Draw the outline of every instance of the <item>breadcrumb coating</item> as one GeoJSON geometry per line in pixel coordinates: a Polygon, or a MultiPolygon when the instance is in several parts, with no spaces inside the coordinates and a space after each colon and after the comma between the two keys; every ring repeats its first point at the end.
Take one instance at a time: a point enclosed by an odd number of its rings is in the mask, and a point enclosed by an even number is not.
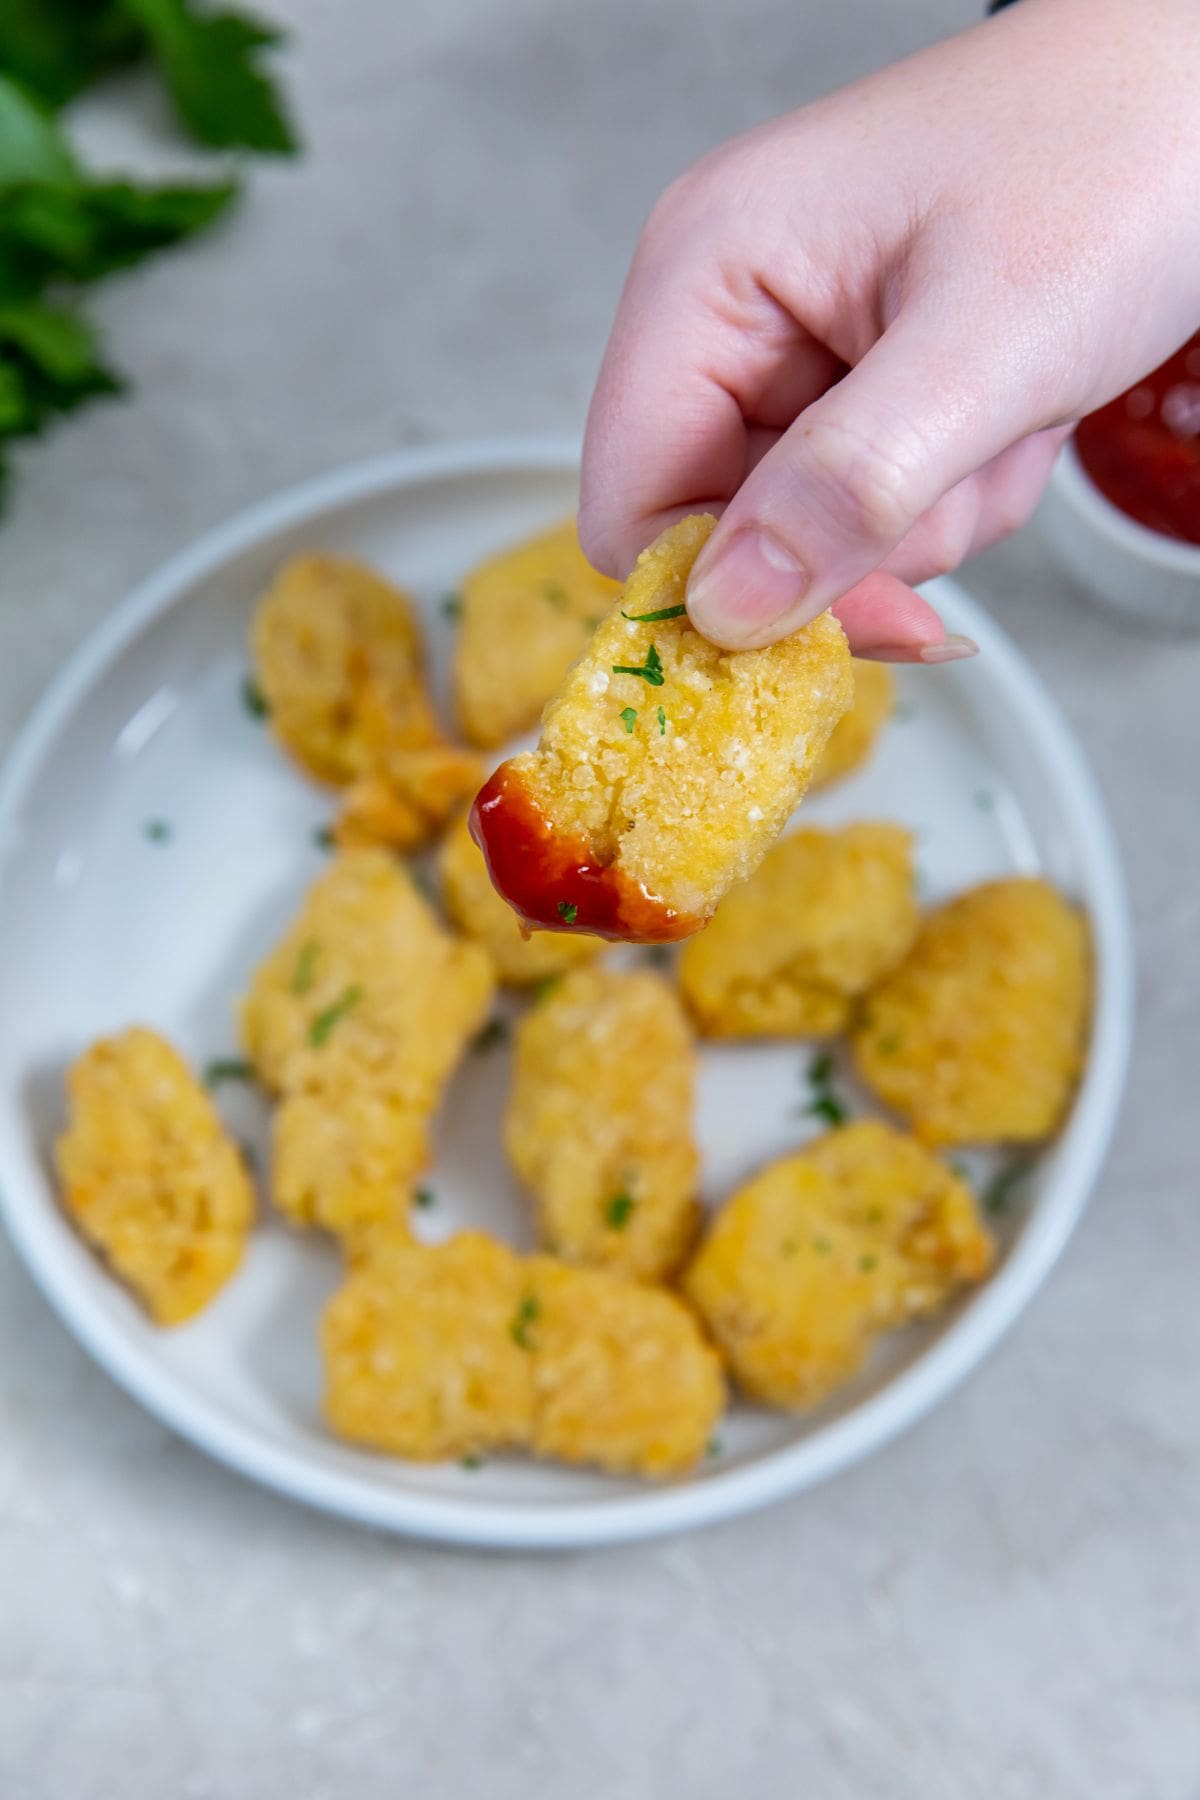
{"type": "Polygon", "coordinates": [[[837,831],[799,830],[781,839],[746,883],[730,890],[705,930],[688,941],[679,960],[679,982],[686,1001],[703,1034],[709,1036],[827,1036],[844,1030],[856,998],[898,963],[911,946],[918,927],[910,833],[890,824],[862,823],[837,831]]]}
{"type": "Polygon", "coordinates": [[[525,934],[514,912],[493,888],[482,853],[473,840],[464,814],[447,833],[440,852],[439,867],[444,905],[455,926],[486,949],[502,982],[519,987],[530,986],[592,960],[605,946],[602,940],[579,934],[553,933],[537,930],[525,934]]]}
{"type": "Polygon", "coordinates": [[[815,792],[851,774],[867,760],[894,707],[894,679],[887,666],[876,661],[854,658],[852,662],[854,688],[852,704],[835,725],[809,783],[810,792],[815,792]]]}
{"type": "Polygon", "coordinates": [[[406,1185],[428,1159],[428,1128],[446,1082],[486,1016],[495,989],[490,962],[482,950],[447,934],[396,859],[378,849],[341,852],[308,894],[298,917],[256,974],[241,1010],[242,1043],[266,1086],[284,1097],[277,1116],[273,1198],[297,1222],[349,1233],[380,1217],[404,1214],[406,1185]]]}
{"type": "Polygon", "coordinates": [[[719,1361],[684,1305],[672,1296],[605,1271],[569,1269],[544,1256],[523,1259],[482,1233],[463,1233],[438,1246],[421,1245],[397,1232],[372,1233],[353,1256],[345,1283],[327,1306],[322,1323],[326,1417],[339,1436],[408,1458],[430,1460],[502,1447],[530,1448],[535,1454],[620,1472],[663,1477],[699,1461],[725,1400],[719,1361]]]}
{"type": "Polygon", "coordinates": [[[861,1367],[877,1334],[938,1310],[963,1284],[980,1281],[992,1263],[993,1245],[968,1188],[955,1174],[913,1140],[878,1121],[861,1121],[828,1134],[798,1154],[771,1164],[725,1203],[684,1277],[684,1292],[696,1307],[740,1386],[751,1397],[789,1410],[817,1404],[861,1367]]]}
{"type": "Polygon", "coordinates": [[[516,1031],[513,1084],[505,1122],[505,1145],[514,1170],[534,1199],[541,1243],[571,1261],[606,1265],[643,1278],[660,1279],[673,1274],[691,1247],[700,1218],[697,1200],[698,1158],[692,1134],[696,1055],[682,1007],[673,989],[656,973],[587,968],[570,973],[522,1019],[516,1031]]]}
{"type": "Polygon", "coordinates": [[[1086,917],[1041,878],[1012,878],[979,885],[926,915],[909,956],[869,994],[851,1038],[858,1072],[880,1099],[907,1119],[920,1139],[932,1145],[1034,1143],[1055,1132],[1065,1116],[1084,1060],[1091,1001],[1091,959],[1086,917]]]}
{"type": "Polygon", "coordinates": [[[227,1136],[210,1099],[174,1048],[155,1032],[137,1027],[93,1044],[68,1071],[69,1123],[55,1150],[64,1208],[81,1232],[136,1294],[158,1325],[175,1325],[193,1317],[210,1302],[239,1266],[254,1214],[254,1196],[242,1157],[227,1136]]]}
{"type": "Polygon", "coordinates": [[[620,584],[590,568],[580,548],[573,519],[497,555],[474,569],[463,582],[453,672],[456,713],[466,737],[475,744],[490,749],[531,728],[620,590],[620,584]]]}
{"type": "Polygon", "coordinates": [[[378,844],[404,854],[420,849],[439,833],[449,819],[475,795],[484,778],[484,768],[477,755],[447,743],[412,748],[396,747],[385,752],[373,771],[351,784],[335,828],[335,840],[344,847],[378,844]]]}
{"type": "Polygon", "coordinates": [[[504,763],[476,799],[472,827],[498,889],[530,923],[644,942],[684,937],[708,918],[729,886],[751,874],[787,821],[852,694],[850,657],[840,625],[828,614],[767,649],[723,652],[695,632],[684,614],[648,621],[637,616],[680,609],[691,567],[714,522],[703,515],[673,525],[641,556],[622,597],[546,709],[539,749],[504,763]]]}

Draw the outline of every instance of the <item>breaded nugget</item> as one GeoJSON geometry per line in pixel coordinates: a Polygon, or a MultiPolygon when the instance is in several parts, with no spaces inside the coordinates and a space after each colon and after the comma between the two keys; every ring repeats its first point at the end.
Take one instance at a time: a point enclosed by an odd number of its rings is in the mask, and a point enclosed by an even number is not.
{"type": "Polygon", "coordinates": [[[136,1293],[157,1323],[169,1326],[187,1320],[204,1308],[238,1267],[254,1213],[253,1192],[241,1156],[227,1136],[207,1094],[169,1043],[146,1028],[133,1028],[92,1045],[73,1065],[66,1077],[71,1119],[55,1150],[64,1207],[83,1234],[136,1293]]]}
{"type": "Polygon", "coordinates": [[[308,555],[292,560],[281,570],[258,604],[251,639],[256,670],[275,736],[305,769],[329,783],[346,784],[372,772],[388,747],[437,743],[440,733],[423,683],[421,637],[413,604],[406,594],[360,563],[330,555],[308,555]]]}
{"type": "Polygon", "coordinates": [[[809,789],[814,792],[850,774],[866,760],[889,717],[894,704],[894,681],[889,668],[876,661],[854,658],[852,662],[854,688],[852,704],[835,726],[810,780],[809,789]]]}
{"type": "Polygon", "coordinates": [[[711,1037],[829,1035],[845,1029],[855,998],[896,965],[911,946],[919,921],[914,895],[910,834],[894,825],[863,823],[838,831],[798,830],[777,843],[747,882],[730,890],[707,928],[685,944],[679,963],[679,984],[702,1033],[711,1037]]]}
{"type": "Polygon", "coordinates": [[[752,1397],[789,1410],[816,1404],[862,1365],[876,1333],[937,1310],[963,1284],[980,1280],[991,1264],[992,1245],[969,1190],[948,1168],[906,1136],[877,1121],[863,1121],[830,1133],[798,1154],[770,1165],[725,1203],[684,1277],[684,1290],[701,1315],[742,1389],[752,1397]]]}
{"type": "Polygon", "coordinates": [[[702,1455],[724,1400],[719,1361],[681,1301],[604,1271],[568,1269],[543,1256],[523,1260],[481,1233],[465,1233],[432,1248],[385,1229],[361,1240],[345,1283],[326,1308],[320,1333],[326,1373],[325,1413],[333,1430],[344,1437],[414,1459],[432,1459],[510,1445],[615,1471],[662,1475],[687,1467],[702,1455]]]}
{"type": "Polygon", "coordinates": [[[573,1261],[604,1264],[643,1278],[666,1278],[688,1253],[700,1218],[695,1192],[699,1165],[691,1130],[696,1058],[685,1016],[673,988],[653,972],[589,968],[573,971],[520,1021],[516,1034],[513,1085],[505,1122],[505,1144],[515,1172],[534,1197],[541,1243],[573,1261]]]}
{"type": "Polygon", "coordinates": [[[275,1201],[295,1220],[345,1232],[404,1208],[404,1187],[427,1159],[427,1130],[445,1083],[487,1014],[495,984],[485,952],[447,934],[397,861],[379,849],[342,852],[310,891],[299,916],[255,976],[241,1013],[243,1043],[265,1084],[285,1097],[276,1119],[275,1201]]]}
{"type": "Polygon", "coordinates": [[[528,1442],[532,1430],[533,1382],[531,1355],[513,1332],[526,1286],[521,1261],[510,1249],[480,1233],[468,1232],[437,1246],[420,1245],[392,1232],[371,1236],[322,1316],[321,1341],[325,1371],[325,1414],[333,1431],[345,1438],[412,1459],[431,1460],[528,1442]]]}
{"type": "Polygon", "coordinates": [[[877,1095],[909,1120],[920,1139],[934,1145],[1037,1142],[1062,1123],[1083,1062],[1090,1005],[1091,976],[1088,928],[1083,915],[1042,879],[1016,878],[983,884],[928,913],[909,956],[869,994],[852,1039],[857,1069],[877,1095]]]}
{"type": "Polygon", "coordinates": [[[700,636],[680,612],[689,571],[714,522],[707,516],[689,518],[667,530],[640,558],[619,608],[612,610],[546,710],[538,750],[504,762],[474,803],[472,827],[498,891],[531,923],[638,941],[663,941],[686,936],[708,918],[729,886],[752,873],[796,805],[852,690],[849,653],[840,625],[827,614],[780,643],[759,650],[725,653],[700,636]]]}
{"type": "Polygon", "coordinates": [[[472,753],[447,743],[415,748],[393,748],[384,754],[375,770],[351,784],[335,828],[336,841],[345,848],[374,843],[405,853],[419,849],[440,831],[450,817],[475,795],[485,775],[481,761],[472,753]]]}
{"type": "Polygon", "coordinates": [[[569,521],[482,563],[463,582],[453,673],[457,717],[468,740],[482,747],[495,747],[535,725],[542,709],[585,646],[592,631],[610,609],[621,585],[593,570],[580,551],[574,521],[569,521]]]}
{"type": "Polygon", "coordinates": [[[601,1270],[568,1267],[548,1257],[534,1257],[526,1263],[525,1337],[532,1346],[534,1395],[532,1448],[537,1455],[598,1466],[611,1472],[664,1476],[686,1470],[702,1458],[723,1409],[725,1396],[719,1358],[704,1339],[688,1309],[672,1294],[601,1270]]]}
{"type": "Polygon", "coordinates": [[[524,936],[518,918],[492,886],[481,851],[472,840],[465,815],[451,829],[444,840],[439,861],[443,898],[449,917],[460,930],[481,944],[492,960],[501,981],[517,986],[530,986],[593,959],[605,947],[602,940],[581,935],[536,931],[524,936]]]}

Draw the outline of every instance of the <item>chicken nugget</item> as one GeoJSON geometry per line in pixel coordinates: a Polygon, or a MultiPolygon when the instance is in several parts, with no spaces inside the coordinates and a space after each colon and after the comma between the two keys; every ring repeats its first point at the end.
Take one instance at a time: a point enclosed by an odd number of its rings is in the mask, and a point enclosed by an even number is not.
{"type": "Polygon", "coordinates": [[[453,670],[456,711],[462,729],[472,743],[490,749],[535,725],[541,711],[620,592],[620,584],[596,572],[583,557],[573,519],[490,559],[472,571],[463,584],[453,670]]]}
{"type": "Polygon", "coordinates": [[[814,792],[850,774],[866,761],[891,713],[894,703],[894,681],[889,668],[876,661],[854,658],[852,662],[854,685],[852,704],[835,725],[809,783],[809,791],[814,792]]]}
{"type": "Polygon", "coordinates": [[[789,817],[851,696],[850,656],[841,626],[827,614],[772,647],[738,652],[721,651],[693,629],[682,610],[687,577],[714,521],[701,515],[672,526],[640,557],[623,595],[545,711],[539,748],[503,763],[476,799],[471,823],[497,889],[529,923],[636,941],[670,941],[699,929],[732,883],[751,874],[789,817]]]}
{"type": "Polygon", "coordinates": [[[858,1072],[877,1095],[909,1121],[919,1138],[932,1145],[1034,1143],[1054,1132],[1064,1118],[1083,1063],[1091,999],[1090,939],[1085,916],[1041,878],[1012,878],[978,886],[927,914],[909,956],[869,994],[851,1040],[858,1072]]]}
{"type": "Polygon", "coordinates": [[[598,1466],[610,1472],[662,1477],[691,1468],[704,1454],[723,1409],[725,1394],[719,1358],[703,1337],[688,1309],[672,1294],[601,1270],[569,1267],[545,1256],[528,1259],[520,1334],[531,1346],[534,1393],[532,1447],[537,1455],[598,1466]]]}
{"type": "Polygon", "coordinates": [[[860,1368],[877,1333],[937,1310],[962,1284],[980,1280],[990,1265],[993,1247],[970,1192],[953,1172],[911,1139],[878,1121],[862,1121],[828,1134],[798,1154],[771,1164],[726,1202],[685,1274],[683,1288],[716,1341],[729,1368],[748,1396],[787,1410],[815,1405],[860,1368]]]}
{"type": "Polygon", "coordinates": [[[447,934],[396,859],[379,849],[343,851],[309,892],[299,916],[256,974],[241,1010],[242,1041],[264,1084],[285,1098],[276,1120],[277,1154],[272,1197],[292,1219],[345,1233],[405,1205],[405,1186],[427,1159],[427,1129],[447,1080],[485,1018],[495,989],[490,963],[483,950],[447,934]]]}
{"type": "Polygon", "coordinates": [[[593,959],[605,946],[602,940],[581,935],[535,931],[525,935],[515,914],[493,887],[481,852],[472,839],[465,815],[451,828],[442,845],[439,865],[444,903],[451,920],[464,934],[480,943],[492,960],[501,981],[516,986],[530,986],[593,959]]]}
{"type": "Polygon", "coordinates": [[[914,893],[910,834],[894,825],[863,823],[838,831],[798,830],[777,843],[747,882],[730,890],[707,928],[685,944],[679,963],[679,985],[701,1032],[710,1037],[829,1035],[844,1030],[856,998],[900,961],[913,942],[919,921],[914,893]]]}
{"type": "Polygon", "coordinates": [[[604,1264],[643,1278],[666,1278],[688,1254],[700,1219],[696,1197],[698,1158],[691,1129],[697,1058],[682,1008],[672,988],[655,973],[588,968],[571,972],[521,1020],[516,1032],[514,1080],[505,1122],[505,1143],[513,1168],[534,1197],[541,1243],[573,1261],[604,1264]]]}
{"type": "Polygon", "coordinates": [[[388,746],[427,746],[441,737],[422,678],[422,644],[414,605],[406,594],[370,569],[349,559],[320,554],[298,557],[281,569],[257,606],[251,639],[258,680],[268,707],[271,729],[286,749],[309,773],[340,786],[372,773],[388,746]]]}
{"type": "Polygon", "coordinates": [[[387,751],[373,771],[351,784],[335,828],[335,840],[343,847],[378,844],[406,854],[422,847],[440,831],[450,817],[476,793],[484,777],[483,765],[474,754],[445,742],[416,748],[394,747],[387,751]]]}
{"type": "Polygon", "coordinates": [[[321,1323],[326,1418],[338,1436],[412,1459],[431,1460],[528,1442],[532,1428],[533,1382],[531,1357],[515,1330],[526,1282],[521,1261],[510,1249],[479,1232],[462,1233],[440,1246],[421,1245],[391,1232],[373,1235],[353,1260],[344,1284],[326,1306],[321,1323]]]}
{"type": "Polygon", "coordinates": [[[242,1158],[226,1134],[210,1099],[173,1047],[153,1031],[136,1027],[92,1045],[72,1066],[67,1077],[70,1119],[54,1150],[65,1209],[81,1232],[134,1291],[158,1325],[175,1325],[199,1313],[238,1268],[254,1214],[254,1195],[242,1158]]]}

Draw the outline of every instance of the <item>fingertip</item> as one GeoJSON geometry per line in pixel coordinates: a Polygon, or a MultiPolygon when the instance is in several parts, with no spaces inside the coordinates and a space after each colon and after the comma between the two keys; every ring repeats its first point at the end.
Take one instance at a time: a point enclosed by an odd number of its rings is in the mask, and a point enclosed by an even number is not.
{"type": "Polygon", "coordinates": [[[929,656],[949,643],[945,624],[933,606],[912,588],[884,570],[876,570],[850,589],[831,608],[845,630],[854,654],[864,659],[892,662],[916,662],[953,659],[951,655],[929,656]]]}

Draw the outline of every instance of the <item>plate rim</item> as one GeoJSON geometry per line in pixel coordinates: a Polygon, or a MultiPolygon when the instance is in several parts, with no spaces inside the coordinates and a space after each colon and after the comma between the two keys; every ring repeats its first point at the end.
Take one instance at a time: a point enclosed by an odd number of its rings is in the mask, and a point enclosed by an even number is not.
{"type": "MultiPolygon", "coordinates": [[[[156,1418],[213,1459],[249,1479],[324,1512],[417,1539],[473,1548],[562,1549],[620,1544],[719,1522],[800,1492],[849,1467],[917,1423],[990,1353],[1042,1286],[1075,1228],[1107,1154],[1123,1095],[1134,1019],[1134,947],[1126,884],[1111,823],[1086,755],[1061,709],[1010,637],[958,583],[942,577],[928,591],[946,597],[998,672],[1017,724],[1033,739],[1074,819],[1079,872],[1088,889],[1096,978],[1091,1048],[1049,1190],[1025,1223],[1003,1265],[934,1343],[876,1393],[798,1443],[671,1485],[564,1503],[431,1495],[380,1486],[352,1472],[313,1466],[304,1452],[281,1447],[252,1424],[235,1420],[152,1361],[104,1313],[77,1296],[48,1232],[39,1234],[37,1205],[21,1202],[8,1132],[0,1133],[0,1216],[23,1265],[63,1325],[113,1381],[156,1418]]],[[[436,477],[462,477],[522,468],[564,475],[578,471],[580,443],[573,435],[489,436],[401,449],[335,468],[265,498],[209,529],[142,578],[85,637],[47,686],[16,735],[0,768],[0,847],[7,842],[28,790],[79,699],[142,631],[231,558],[306,519],[436,477]]]]}

